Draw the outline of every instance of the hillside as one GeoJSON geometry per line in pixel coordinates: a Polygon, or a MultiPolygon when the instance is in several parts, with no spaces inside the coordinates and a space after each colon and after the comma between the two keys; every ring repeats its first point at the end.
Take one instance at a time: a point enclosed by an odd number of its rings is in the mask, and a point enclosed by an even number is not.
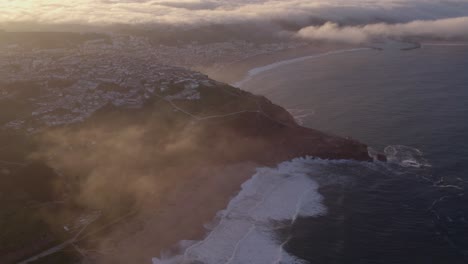
{"type": "MultiPolygon", "coordinates": [[[[117,237],[123,241],[138,230],[152,230],[157,233],[164,231],[166,238],[154,237],[152,249],[167,247],[184,238],[204,235],[200,227],[212,218],[216,211],[221,209],[257,167],[275,165],[279,162],[306,155],[327,159],[371,160],[364,144],[299,126],[287,111],[264,98],[212,80],[203,75],[179,69],[175,69],[165,75],[178,76],[177,80],[165,80],[151,87],[145,86],[141,89],[129,89],[116,83],[104,82],[88,87],[78,80],[29,80],[2,84],[1,108],[3,127],[1,132],[0,167],[3,174],[0,193],[2,207],[1,228],[9,231],[1,236],[0,263],[11,263],[67,241],[63,246],[65,253],[53,254],[43,259],[47,263],[60,263],[66,259],[82,258],[79,247],[88,248],[109,247],[108,241],[117,237]],[[174,219],[185,219],[189,222],[183,224],[184,228],[174,228],[174,219]],[[192,207],[197,213],[188,218],[183,215],[194,211],[179,209],[179,206],[192,207]],[[154,217],[157,227],[143,220],[154,217]],[[150,208],[156,208],[165,214],[158,216],[150,208]],[[215,202],[210,198],[214,193],[218,197],[215,202]],[[179,204],[181,197],[185,197],[183,205],[179,204]]],[[[127,261],[135,261],[134,256],[149,257],[150,252],[127,255],[127,261]]],[[[121,254],[114,257],[126,262],[121,254]]]]}

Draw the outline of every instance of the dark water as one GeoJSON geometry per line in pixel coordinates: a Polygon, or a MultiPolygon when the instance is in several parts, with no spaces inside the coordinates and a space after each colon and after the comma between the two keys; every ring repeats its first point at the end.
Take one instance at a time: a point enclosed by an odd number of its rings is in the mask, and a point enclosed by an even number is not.
{"type": "Polygon", "coordinates": [[[391,164],[378,164],[370,166],[352,165],[336,169],[354,177],[346,184],[324,184],[320,191],[325,197],[328,214],[320,217],[299,219],[291,230],[294,238],[285,246],[289,252],[312,263],[468,263],[468,198],[465,193],[468,181],[468,47],[426,46],[422,49],[410,51],[394,49],[379,51],[366,51],[338,54],[288,65],[257,75],[241,88],[265,95],[273,101],[289,109],[307,126],[339,135],[352,137],[366,143],[376,150],[383,151],[386,146],[393,146],[396,161],[391,164]]]}

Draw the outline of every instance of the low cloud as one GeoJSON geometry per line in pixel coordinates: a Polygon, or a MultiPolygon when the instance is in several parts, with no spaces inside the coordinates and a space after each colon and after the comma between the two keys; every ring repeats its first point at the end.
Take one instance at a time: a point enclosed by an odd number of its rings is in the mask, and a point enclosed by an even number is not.
{"type": "Polygon", "coordinates": [[[221,3],[220,3],[213,1],[205,1],[185,2],[186,1],[178,2],[174,2],[168,1],[166,2],[161,2],[155,3],[153,4],[158,5],[162,7],[177,8],[191,10],[212,10],[216,8],[221,6],[221,3]]]}
{"type": "Polygon", "coordinates": [[[352,43],[354,44],[365,43],[377,39],[383,39],[387,38],[398,39],[412,38],[435,39],[459,39],[466,40],[468,37],[468,16],[464,17],[433,20],[419,20],[406,23],[389,24],[385,23],[378,23],[359,26],[341,26],[336,23],[328,22],[321,26],[310,26],[302,29],[296,34],[301,38],[312,40],[352,43]]]}
{"type": "Polygon", "coordinates": [[[216,24],[279,20],[296,24],[302,27],[309,26],[318,21],[328,22],[343,25],[352,25],[378,23],[406,23],[417,20],[432,20],[468,16],[468,2],[463,0],[414,0],[410,1],[396,0],[317,0],[313,1],[295,0],[220,0],[216,1],[212,0],[83,0],[69,1],[47,0],[33,0],[11,1],[0,1],[0,25],[6,26],[10,23],[33,23],[58,25],[63,24],[103,25],[114,24],[137,24],[160,23],[181,25],[216,24]]]}
{"type": "Polygon", "coordinates": [[[173,34],[176,40],[189,28],[194,35],[198,35],[204,39],[216,41],[233,38],[247,39],[255,35],[259,39],[272,39],[296,37],[303,40],[339,42],[357,44],[390,38],[395,39],[418,39],[468,40],[468,0],[316,0],[312,1],[298,0],[140,0],[77,0],[72,2],[55,0],[32,0],[12,1],[0,1],[0,29],[12,30],[41,31],[53,30],[66,31],[89,29],[97,31],[127,25],[132,29],[142,26],[146,29],[153,29],[160,34],[173,34]],[[197,27],[202,33],[193,33],[197,27]]]}

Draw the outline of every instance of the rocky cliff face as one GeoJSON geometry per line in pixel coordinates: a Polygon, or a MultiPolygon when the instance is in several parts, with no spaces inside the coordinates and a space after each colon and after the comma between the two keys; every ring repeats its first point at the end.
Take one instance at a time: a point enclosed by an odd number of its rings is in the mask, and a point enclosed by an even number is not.
{"type": "MultiPolygon", "coordinates": [[[[0,196],[3,209],[0,216],[4,228],[12,231],[0,238],[0,263],[9,263],[38,252],[38,244],[45,248],[74,237],[85,227],[93,223],[90,232],[97,232],[123,215],[144,210],[149,202],[159,204],[150,206],[164,207],[175,190],[186,192],[183,186],[196,185],[215,172],[205,173],[214,167],[217,175],[223,168],[238,164],[271,165],[300,156],[313,156],[326,159],[350,159],[370,161],[366,145],[356,141],[326,134],[319,131],[299,126],[288,112],[267,99],[209,79],[205,76],[183,70],[183,75],[173,71],[170,76],[180,76],[173,80],[164,80],[150,87],[142,83],[140,88],[130,89],[117,83],[95,83],[90,87],[80,80],[29,80],[1,85],[2,96],[0,102],[2,128],[0,138],[3,147],[0,151],[1,186],[0,196]]],[[[236,187],[229,187],[224,199],[218,198],[223,204],[236,187]]],[[[217,210],[208,211],[198,221],[204,221],[217,210]]]]}

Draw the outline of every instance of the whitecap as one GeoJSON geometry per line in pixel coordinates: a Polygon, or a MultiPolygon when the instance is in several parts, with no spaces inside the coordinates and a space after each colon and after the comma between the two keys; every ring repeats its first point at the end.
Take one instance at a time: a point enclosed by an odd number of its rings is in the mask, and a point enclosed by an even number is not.
{"type": "Polygon", "coordinates": [[[412,147],[401,145],[390,145],[385,148],[384,151],[385,154],[389,163],[399,164],[400,166],[407,167],[414,167],[418,168],[425,167],[431,167],[431,164],[424,158],[424,154],[418,149],[412,147]]]}
{"type": "Polygon", "coordinates": [[[258,169],[256,174],[249,180],[243,184],[240,192],[229,203],[226,209],[218,213],[219,220],[217,225],[211,230],[205,238],[183,249],[180,254],[170,256],[164,255],[159,258],[153,258],[153,264],[197,263],[212,264],[224,263],[228,264],[254,263],[259,264],[273,263],[296,264],[305,262],[287,253],[282,247],[288,242],[277,238],[277,229],[285,225],[291,225],[300,217],[315,217],[326,213],[326,207],[322,204],[323,198],[318,191],[319,185],[314,179],[309,176],[311,171],[310,163],[320,163],[324,161],[308,158],[306,159],[294,159],[293,161],[281,163],[277,168],[264,168],[258,169]]]}
{"type": "Polygon", "coordinates": [[[315,110],[313,109],[307,109],[295,108],[291,108],[286,110],[292,115],[296,122],[300,125],[304,125],[306,120],[311,116],[315,115],[315,110]]]}

